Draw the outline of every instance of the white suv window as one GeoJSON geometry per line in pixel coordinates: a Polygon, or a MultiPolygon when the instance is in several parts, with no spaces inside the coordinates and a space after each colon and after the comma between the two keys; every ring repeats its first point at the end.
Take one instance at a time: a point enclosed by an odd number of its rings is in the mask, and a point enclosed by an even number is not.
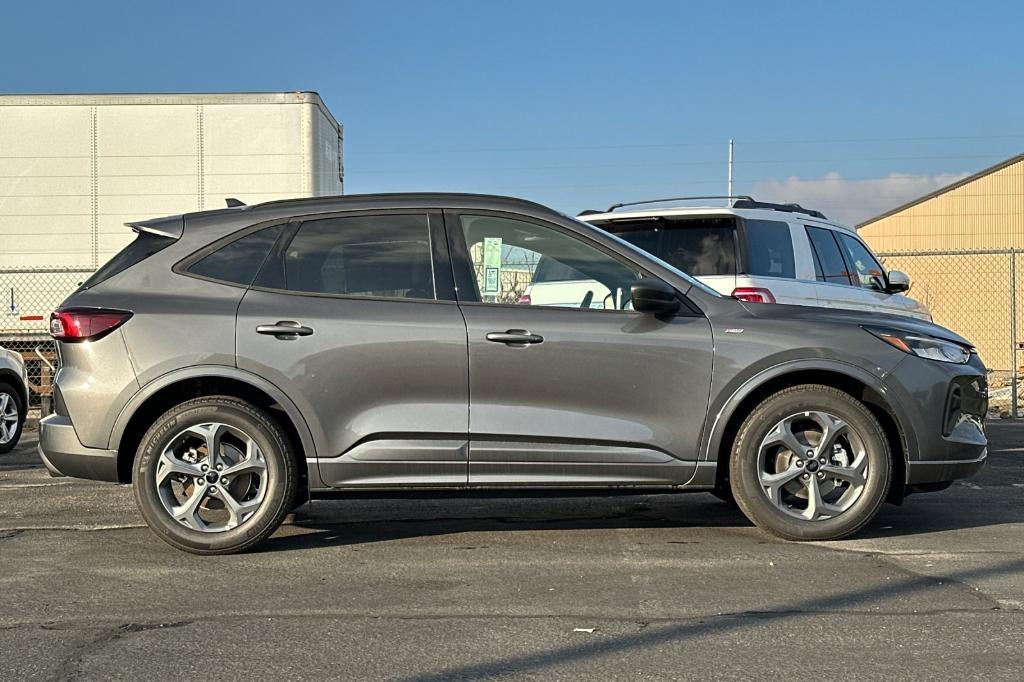
{"type": "Polygon", "coordinates": [[[845,250],[848,260],[854,268],[854,272],[861,287],[881,291],[880,281],[884,276],[884,271],[882,267],[866,247],[857,239],[850,235],[839,233],[838,237],[845,250]]]}
{"type": "Polygon", "coordinates": [[[659,218],[617,221],[599,226],[638,247],[658,257],[691,276],[702,276],[735,275],[737,268],[735,221],[732,217],[683,218],[659,218]]]}
{"type": "Polygon", "coordinates": [[[789,224],[785,222],[748,219],[744,221],[747,247],[747,261],[746,274],[751,275],[795,279],[794,251],[789,224]]]}
{"type": "Polygon", "coordinates": [[[819,281],[850,286],[852,284],[847,265],[832,230],[816,227],[804,226],[810,241],[816,276],[819,281]]]}

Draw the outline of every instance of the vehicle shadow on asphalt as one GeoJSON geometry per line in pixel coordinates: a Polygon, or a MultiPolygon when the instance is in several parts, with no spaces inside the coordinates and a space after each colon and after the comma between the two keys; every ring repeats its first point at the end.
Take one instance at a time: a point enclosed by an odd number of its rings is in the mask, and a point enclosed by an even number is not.
{"type": "Polygon", "coordinates": [[[348,511],[346,502],[332,501],[328,510],[314,508],[297,510],[290,525],[301,532],[292,534],[277,534],[254,551],[287,551],[334,545],[353,545],[403,539],[480,532],[568,530],[598,530],[664,528],[733,528],[751,525],[736,507],[707,495],[694,493],[682,495],[646,495],[623,498],[513,498],[483,499],[463,498],[432,500],[429,510],[424,510],[424,501],[417,499],[390,500],[388,514],[381,515],[379,506],[366,511],[356,500],[348,511]]]}
{"type": "MultiPolygon", "coordinates": [[[[752,528],[751,522],[733,505],[697,493],[632,496],[618,499],[586,498],[584,507],[578,499],[534,499],[435,500],[425,509],[423,500],[393,499],[383,514],[379,506],[369,509],[359,503],[331,501],[328,508],[298,509],[291,521],[292,533],[279,533],[255,551],[285,551],[380,542],[403,539],[479,532],[675,528],[752,528]]],[[[880,539],[1019,523],[1024,524],[1024,506],[1012,500],[993,503],[982,486],[910,496],[901,506],[887,504],[871,524],[856,534],[855,539],[880,539]]]]}
{"type": "Polygon", "coordinates": [[[968,501],[962,499],[942,498],[944,492],[926,494],[934,499],[924,500],[925,495],[911,497],[899,506],[886,504],[872,523],[857,533],[852,539],[875,539],[918,535],[1012,524],[1024,524],[1024,505],[1005,503],[993,504],[982,495],[968,501]]]}
{"type": "MultiPolygon", "coordinates": [[[[262,551],[287,551],[330,545],[346,545],[471,532],[550,530],[593,530],[631,528],[749,528],[753,526],[735,506],[720,501],[707,494],[690,493],[686,494],[650,494],[599,498],[517,497],[512,494],[485,499],[459,495],[449,499],[430,497],[388,500],[387,512],[381,513],[379,499],[372,508],[360,499],[328,502],[325,509],[305,507],[298,510],[291,523],[300,533],[279,534],[266,543],[262,551]]],[[[1024,423],[995,425],[990,432],[990,454],[987,466],[974,478],[958,482],[945,491],[911,495],[900,505],[885,504],[875,520],[854,537],[859,540],[917,535],[1019,523],[1024,523],[1024,505],[1019,502],[1024,490],[1024,455],[1020,449],[1024,442],[1024,423]]]]}

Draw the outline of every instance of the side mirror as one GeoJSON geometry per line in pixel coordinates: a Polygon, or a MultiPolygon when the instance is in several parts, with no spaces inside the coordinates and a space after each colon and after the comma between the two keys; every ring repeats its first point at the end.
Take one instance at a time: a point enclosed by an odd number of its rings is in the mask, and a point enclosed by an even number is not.
{"type": "Polygon", "coordinates": [[[909,291],[911,286],[911,282],[908,275],[901,271],[893,270],[888,273],[888,279],[886,289],[887,293],[903,293],[909,291]]]}
{"type": "Polygon", "coordinates": [[[631,284],[630,291],[631,300],[634,311],[652,314],[658,316],[675,314],[680,308],[681,304],[676,290],[661,280],[653,278],[643,278],[631,284]]]}

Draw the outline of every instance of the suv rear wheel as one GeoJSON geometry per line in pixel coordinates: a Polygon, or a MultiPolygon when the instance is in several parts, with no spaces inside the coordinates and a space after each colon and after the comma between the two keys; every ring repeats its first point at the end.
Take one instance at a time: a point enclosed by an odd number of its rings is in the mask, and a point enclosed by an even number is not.
{"type": "Polygon", "coordinates": [[[730,480],[739,507],[748,518],[760,528],[780,537],[792,540],[833,540],[852,535],[872,520],[885,500],[889,489],[892,469],[890,448],[882,427],[865,405],[848,394],[831,387],[820,385],[801,385],[778,392],[760,403],[744,421],[736,438],[730,460],[730,480]]]}
{"type": "Polygon", "coordinates": [[[188,401],[173,408],[160,417],[143,437],[135,460],[133,486],[137,503],[148,525],[158,537],[177,548],[199,554],[224,554],[243,551],[261,542],[277,529],[292,506],[299,479],[298,466],[288,440],[275,421],[264,411],[234,397],[214,396],[188,401]]]}

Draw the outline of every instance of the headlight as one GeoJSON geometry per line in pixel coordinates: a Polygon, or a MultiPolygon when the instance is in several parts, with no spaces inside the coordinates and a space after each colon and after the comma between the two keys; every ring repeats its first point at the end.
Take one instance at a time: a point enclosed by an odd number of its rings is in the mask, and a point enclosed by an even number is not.
{"type": "Polygon", "coordinates": [[[864,326],[864,329],[881,340],[902,351],[927,359],[956,364],[965,364],[970,361],[972,350],[958,343],[921,334],[895,329],[864,326]]]}

